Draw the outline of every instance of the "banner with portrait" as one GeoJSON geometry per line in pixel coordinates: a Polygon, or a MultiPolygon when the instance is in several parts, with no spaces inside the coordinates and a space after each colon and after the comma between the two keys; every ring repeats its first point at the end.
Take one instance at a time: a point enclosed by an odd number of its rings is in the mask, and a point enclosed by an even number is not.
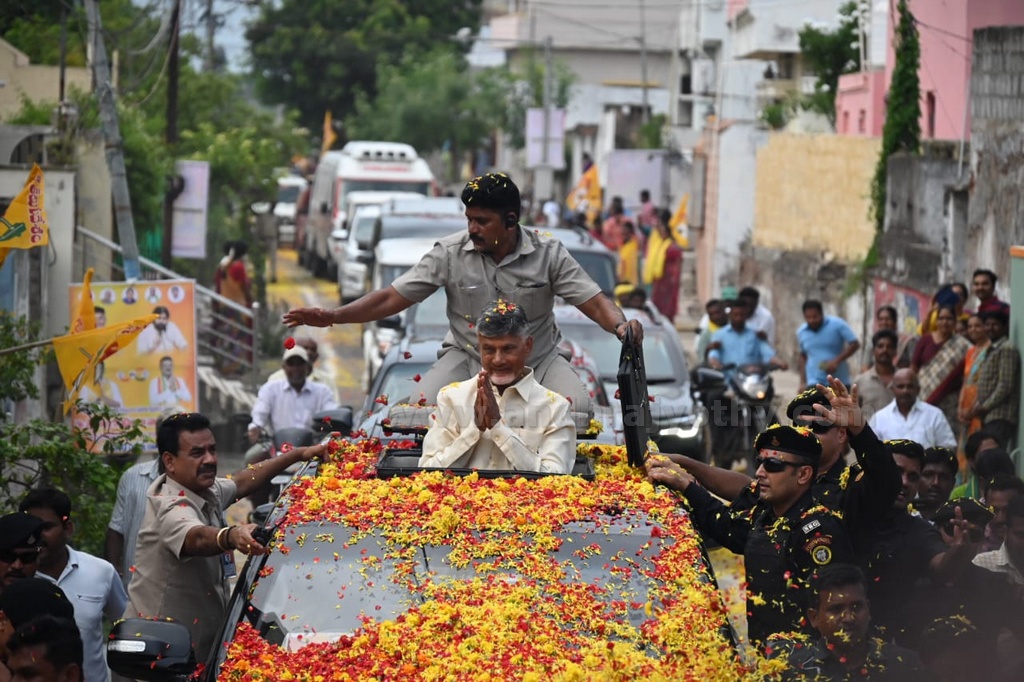
{"type": "MultiPolygon", "coordinates": [[[[156,419],[165,412],[199,411],[198,396],[195,287],[193,280],[158,280],[135,282],[91,282],[91,291],[96,313],[96,329],[115,325],[153,314],[158,316],[131,343],[98,365],[91,380],[85,383],[78,397],[87,402],[101,402],[116,410],[127,419],[140,419],[150,441],[154,438],[156,419]]],[[[82,283],[70,284],[69,302],[72,319],[78,314],[82,293],[82,283]]],[[[86,415],[75,411],[72,417],[74,425],[85,426],[86,415]]],[[[155,442],[146,444],[146,451],[155,452],[155,442]]]]}

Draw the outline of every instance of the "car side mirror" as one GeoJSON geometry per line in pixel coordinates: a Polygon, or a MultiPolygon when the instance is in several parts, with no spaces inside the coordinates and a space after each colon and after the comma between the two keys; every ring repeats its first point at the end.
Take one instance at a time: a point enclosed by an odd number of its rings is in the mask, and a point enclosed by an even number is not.
{"type": "Polygon", "coordinates": [[[159,682],[170,679],[187,679],[195,670],[197,666],[189,631],[184,624],[168,620],[153,620],[133,618],[118,621],[111,631],[107,644],[107,663],[112,670],[121,676],[145,682],[159,682]]]}

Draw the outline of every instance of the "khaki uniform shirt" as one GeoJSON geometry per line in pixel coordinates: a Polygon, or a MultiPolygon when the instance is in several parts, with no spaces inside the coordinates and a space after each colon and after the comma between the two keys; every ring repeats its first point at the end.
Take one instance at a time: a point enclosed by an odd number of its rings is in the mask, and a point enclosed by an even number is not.
{"type": "Polygon", "coordinates": [[[576,429],[570,415],[570,404],[564,397],[545,388],[536,382],[531,368],[526,375],[499,395],[495,392],[502,420],[482,433],[475,423],[476,378],[451,384],[442,389],[438,395],[438,404],[431,417],[431,424],[423,442],[423,454],[419,462],[421,467],[466,468],[490,470],[513,470],[568,474],[575,463],[576,429]]]}
{"type": "Polygon", "coordinates": [[[476,333],[473,328],[477,318],[487,304],[500,298],[523,307],[529,322],[528,332],[534,339],[534,347],[526,365],[540,368],[547,356],[554,354],[561,337],[554,321],[552,310],[555,296],[559,296],[572,305],[579,306],[600,293],[600,288],[557,239],[541,237],[538,233],[520,228],[517,248],[498,264],[490,255],[477,252],[465,231],[443,238],[410,270],[395,280],[393,287],[404,297],[415,302],[421,302],[441,286],[445,288],[450,330],[444,341],[440,355],[458,349],[479,364],[476,333]]]}
{"type": "Polygon", "coordinates": [[[189,530],[197,526],[225,526],[223,511],[235,498],[238,488],[232,480],[218,478],[213,486],[201,496],[183,487],[163,474],[156,479],[147,491],[147,504],[137,543],[135,573],[129,587],[129,602],[124,617],[162,617],[171,618],[185,625],[190,631],[198,662],[205,662],[214,646],[216,637],[223,622],[230,593],[221,555],[208,557],[182,556],[185,538],[189,530]]]}
{"type": "Polygon", "coordinates": [[[886,407],[895,398],[888,385],[884,383],[877,373],[876,368],[872,367],[854,378],[852,382],[858,386],[858,393],[862,400],[862,408],[867,418],[886,407]]]}

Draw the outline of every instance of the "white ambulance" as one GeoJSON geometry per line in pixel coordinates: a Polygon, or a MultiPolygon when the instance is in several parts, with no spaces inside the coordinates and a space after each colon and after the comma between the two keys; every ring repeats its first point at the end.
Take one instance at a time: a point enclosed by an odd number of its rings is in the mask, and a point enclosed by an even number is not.
{"type": "Polygon", "coordinates": [[[340,150],[323,154],[318,165],[311,191],[308,222],[300,249],[300,261],[316,275],[334,279],[335,265],[330,250],[330,236],[333,230],[346,228],[349,193],[362,191],[413,192],[429,196],[435,193],[434,177],[426,161],[420,158],[413,147],[404,143],[369,141],[351,141],[340,150]]]}

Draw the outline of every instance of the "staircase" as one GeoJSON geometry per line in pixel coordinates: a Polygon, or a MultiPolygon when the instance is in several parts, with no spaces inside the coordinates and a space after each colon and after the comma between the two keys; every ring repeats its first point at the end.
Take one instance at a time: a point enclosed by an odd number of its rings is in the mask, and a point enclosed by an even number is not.
{"type": "MultiPolygon", "coordinates": [[[[258,303],[251,309],[241,306],[206,287],[195,283],[197,344],[197,372],[199,384],[199,407],[205,415],[215,422],[230,421],[236,413],[251,413],[260,381],[258,348],[259,344],[258,303]],[[243,366],[238,378],[225,376],[216,368],[219,363],[230,363],[243,366]],[[251,332],[248,342],[230,337],[223,330],[231,328],[244,329],[251,332]],[[226,349],[233,347],[239,349],[238,356],[226,349]]],[[[110,272],[113,279],[122,280],[121,246],[78,225],[76,229],[73,277],[80,282],[89,266],[100,272],[110,272]]],[[[145,258],[140,258],[142,281],[188,279],[171,270],[145,258]]]]}

